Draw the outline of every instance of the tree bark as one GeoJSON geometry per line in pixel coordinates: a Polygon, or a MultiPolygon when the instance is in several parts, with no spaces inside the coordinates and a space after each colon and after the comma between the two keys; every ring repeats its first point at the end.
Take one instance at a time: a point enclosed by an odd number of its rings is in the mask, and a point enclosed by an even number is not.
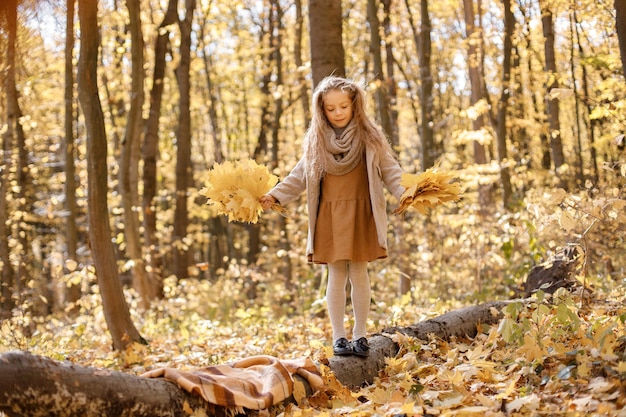
{"type": "MultiPolygon", "coordinates": [[[[545,43],[545,62],[548,79],[546,85],[547,92],[546,97],[546,104],[549,133],[549,141],[555,173],[559,176],[559,169],[565,162],[561,137],[559,112],[560,106],[558,97],[551,97],[550,91],[560,86],[556,63],[554,23],[553,20],[553,13],[545,1],[540,2],[542,17],[542,24],[545,43]]],[[[566,185],[561,180],[561,187],[566,185]]]]}
{"type": "Polygon", "coordinates": [[[421,91],[421,130],[422,144],[421,167],[423,172],[434,165],[437,152],[434,145],[433,114],[433,77],[431,67],[431,57],[432,47],[431,34],[432,26],[429,13],[429,4],[428,0],[420,0],[421,20],[421,30],[419,51],[419,55],[421,91]]]}
{"type": "Polygon", "coordinates": [[[147,270],[150,278],[150,290],[158,299],[163,296],[162,268],[161,255],[159,248],[159,243],[156,236],[156,214],[155,199],[157,192],[157,162],[159,151],[159,130],[166,64],[167,49],[170,32],[168,27],[177,20],[177,0],[169,0],[168,8],[158,29],[158,35],[155,41],[154,54],[154,64],[152,88],[150,92],[150,109],[148,119],[146,123],[144,141],[142,151],[144,164],[143,169],[143,196],[142,205],[143,209],[144,243],[150,253],[147,270]]]}
{"type": "Polygon", "coordinates": [[[129,22],[128,26],[131,36],[131,61],[132,65],[131,74],[130,105],[127,118],[125,134],[121,149],[120,178],[121,197],[123,209],[124,223],[124,232],[126,247],[126,254],[131,262],[132,284],[140,297],[143,309],[149,308],[151,300],[155,297],[151,293],[145,266],[140,235],[138,214],[136,209],[139,205],[139,197],[138,193],[141,128],[143,123],[142,110],[144,99],[144,41],[141,27],[140,8],[139,0],[127,0],[126,4],[129,12],[129,22]]]}
{"type": "Polygon", "coordinates": [[[393,53],[395,46],[392,40],[393,39],[391,18],[392,10],[391,0],[382,0],[384,15],[382,25],[383,26],[386,60],[386,80],[385,84],[387,99],[387,107],[386,111],[389,115],[390,123],[389,139],[393,148],[396,149],[400,146],[399,139],[398,113],[397,106],[397,88],[394,68],[395,66],[395,61],[393,53]]]}
{"type": "Polygon", "coordinates": [[[616,30],[618,38],[620,54],[623,70],[623,74],[626,79],[626,2],[622,0],[615,0],[614,4],[616,15],[616,30]]]}
{"type": "Polygon", "coordinates": [[[385,75],[383,71],[382,48],[381,50],[382,40],[380,33],[380,22],[378,16],[379,0],[367,0],[367,19],[370,31],[370,53],[372,57],[373,65],[373,77],[376,81],[376,88],[374,93],[376,101],[378,117],[382,128],[389,139],[392,135],[392,127],[389,112],[389,102],[387,92],[387,86],[385,82],[385,75]]]}
{"type": "MultiPolygon", "coordinates": [[[[463,7],[467,45],[468,72],[471,90],[470,97],[470,105],[474,106],[481,100],[486,98],[486,92],[483,88],[484,83],[482,77],[483,57],[482,42],[483,30],[477,30],[475,22],[476,20],[480,21],[481,11],[479,6],[475,11],[474,0],[463,0],[463,7]]],[[[474,164],[487,164],[487,156],[485,146],[478,141],[473,141],[473,146],[474,164]]],[[[484,209],[491,205],[491,199],[490,188],[488,184],[478,184],[479,198],[479,205],[484,209]]],[[[472,122],[472,129],[477,132],[485,126],[484,115],[478,115],[472,122]]]]}
{"type": "Polygon", "coordinates": [[[88,195],[87,199],[89,224],[89,240],[102,300],[105,319],[113,340],[113,347],[117,350],[122,350],[134,342],[146,343],[133,324],[124,296],[117,266],[116,258],[111,236],[107,198],[108,189],[107,152],[107,144],[103,112],[98,94],[97,71],[99,40],[97,18],[97,3],[90,0],[79,0],[79,17],[81,25],[81,38],[78,74],[78,87],[80,104],[84,114],[87,146],[88,195]]]}
{"type": "Polygon", "coordinates": [[[12,170],[13,163],[12,158],[12,153],[16,125],[19,121],[14,112],[11,97],[15,88],[15,54],[17,27],[17,0],[10,0],[3,3],[1,7],[6,17],[8,29],[5,88],[6,92],[6,129],[2,136],[2,158],[0,168],[0,261],[2,265],[0,285],[0,312],[2,317],[9,317],[14,304],[12,297],[12,292],[15,288],[15,273],[10,255],[9,238],[11,227],[9,221],[8,195],[11,188],[11,180],[9,176],[12,170]]]}
{"type": "MultiPolygon", "coordinates": [[[[32,212],[30,192],[33,183],[29,179],[28,159],[25,134],[22,124],[23,115],[18,98],[17,80],[18,50],[18,5],[19,1],[11,0],[4,5],[8,31],[7,55],[5,64],[6,72],[5,86],[6,90],[6,130],[4,134],[5,168],[0,174],[7,182],[5,190],[7,194],[14,190],[14,196],[10,198],[2,197],[9,201],[13,200],[13,206],[4,207],[8,216],[2,224],[8,227],[8,232],[23,250],[14,254],[15,258],[11,260],[7,254],[7,262],[3,265],[14,265],[8,268],[13,272],[13,277],[6,277],[12,284],[8,289],[21,291],[28,283],[28,266],[30,262],[28,258],[29,234],[23,215],[10,217],[9,212],[28,213],[32,212]],[[16,167],[14,172],[12,166],[16,167]]],[[[42,302],[38,296],[30,299],[36,314],[45,314],[42,310],[42,302]]],[[[34,278],[35,290],[45,287],[46,283],[40,280],[44,278],[34,278]]],[[[8,244],[8,240],[4,240],[3,245],[8,244]]]]}
{"type": "Polygon", "coordinates": [[[340,357],[334,357],[330,359],[330,367],[339,381],[349,387],[353,388],[372,383],[384,365],[384,358],[394,356],[398,353],[398,347],[389,336],[399,333],[425,341],[431,336],[447,340],[453,337],[475,337],[479,325],[494,325],[502,318],[501,310],[508,305],[519,300],[508,300],[506,301],[492,302],[451,311],[435,318],[406,327],[393,327],[384,329],[381,334],[375,335],[369,338],[370,348],[370,355],[365,359],[352,356],[340,357]]]}
{"type": "Polygon", "coordinates": [[[295,33],[294,54],[294,61],[298,70],[297,78],[299,83],[300,101],[302,107],[304,123],[304,126],[309,126],[311,118],[311,113],[308,90],[308,86],[305,75],[306,74],[304,66],[302,41],[303,37],[304,17],[303,13],[302,0],[295,0],[294,3],[296,11],[295,33]]]}
{"type": "Polygon", "coordinates": [[[213,144],[213,158],[215,163],[221,164],[225,160],[222,148],[221,132],[221,128],[217,109],[219,101],[219,85],[214,82],[213,75],[217,71],[214,66],[211,54],[210,48],[206,46],[205,37],[209,36],[204,33],[205,28],[209,29],[210,25],[208,18],[210,8],[207,8],[202,17],[202,35],[199,42],[203,51],[202,57],[204,65],[208,102],[208,112],[211,131],[211,136],[213,144]]]}
{"type": "Polygon", "coordinates": [[[172,240],[174,248],[174,272],[177,278],[181,279],[188,276],[189,256],[186,239],[189,220],[188,215],[188,190],[192,179],[191,148],[190,79],[191,51],[191,38],[193,15],[196,4],[195,0],[185,0],[186,7],[184,19],[179,19],[179,27],[181,32],[180,49],[180,61],[175,73],[179,87],[179,118],[177,131],[176,154],[176,201],[172,240]]]}
{"type": "MultiPolygon", "coordinates": [[[[211,410],[208,404],[196,396],[192,396],[174,384],[163,379],[151,378],[143,378],[130,374],[107,370],[84,367],[22,352],[9,352],[0,356],[0,410],[10,417],[28,416],[32,417],[45,416],[79,416],[83,417],[100,416],[174,416],[187,417],[197,410],[211,410]]],[[[221,415],[216,412],[196,415],[221,415]]]]}
{"type": "Polygon", "coordinates": [[[498,161],[500,165],[500,179],[503,196],[502,196],[504,208],[512,208],[512,194],[511,175],[507,163],[508,154],[507,149],[507,114],[511,85],[510,81],[511,77],[512,57],[513,48],[512,39],[515,22],[515,18],[511,9],[511,0],[503,0],[504,6],[504,32],[502,74],[502,82],[500,99],[498,103],[498,107],[496,128],[498,161]]]}
{"type": "MultiPolygon", "coordinates": [[[[67,259],[76,261],[77,256],[78,234],[76,221],[77,211],[76,182],[76,173],[75,160],[76,156],[74,134],[74,118],[75,114],[74,107],[74,75],[73,54],[75,38],[74,34],[75,0],[67,0],[65,56],[65,112],[64,116],[65,138],[65,207],[67,211],[65,236],[67,248],[67,259]]],[[[81,297],[81,285],[73,284],[66,289],[65,302],[75,302],[81,297]]]]}
{"type": "Polygon", "coordinates": [[[325,77],[330,75],[345,76],[345,58],[342,40],[342,15],[341,2],[334,0],[309,0],[309,31],[312,75],[314,88],[325,77]]]}

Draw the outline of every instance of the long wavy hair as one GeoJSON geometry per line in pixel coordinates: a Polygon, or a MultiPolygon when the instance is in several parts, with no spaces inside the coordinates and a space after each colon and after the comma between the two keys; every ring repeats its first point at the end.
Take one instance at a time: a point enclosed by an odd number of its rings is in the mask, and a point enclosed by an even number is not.
{"type": "Polygon", "coordinates": [[[321,81],[314,90],[312,119],[304,139],[304,155],[308,174],[318,178],[322,176],[325,170],[323,152],[329,152],[326,148],[326,141],[322,139],[333,130],[324,112],[324,99],[329,92],[337,90],[343,92],[348,93],[352,100],[353,112],[353,117],[351,121],[355,126],[355,139],[360,140],[368,151],[378,153],[388,152],[394,155],[391,147],[382,129],[366,114],[366,95],[364,89],[355,82],[345,78],[334,76],[328,76],[321,81]]]}

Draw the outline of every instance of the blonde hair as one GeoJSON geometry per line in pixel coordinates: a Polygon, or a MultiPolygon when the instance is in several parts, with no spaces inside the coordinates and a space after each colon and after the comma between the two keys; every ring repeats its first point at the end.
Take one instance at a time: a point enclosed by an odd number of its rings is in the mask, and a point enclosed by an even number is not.
{"type": "Polygon", "coordinates": [[[364,89],[355,82],[345,78],[334,76],[328,76],[319,83],[313,92],[313,108],[311,124],[305,135],[304,142],[304,156],[306,161],[308,173],[320,178],[325,171],[323,153],[328,152],[323,139],[331,127],[324,111],[324,98],[330,91],[340,91],[348,94],[352,100],[353,114],[351,123],[355,124],[355,134],[357,139],[362,141],[365,148],[376,153],[388,152],[394,154],[385,134],[381,128],[366,114],[366,95],[364,89]]]}

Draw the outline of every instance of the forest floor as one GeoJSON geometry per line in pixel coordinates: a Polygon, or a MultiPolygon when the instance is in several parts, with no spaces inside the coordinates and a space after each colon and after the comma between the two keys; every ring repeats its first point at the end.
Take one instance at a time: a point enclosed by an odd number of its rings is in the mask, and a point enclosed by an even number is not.
{"type": "MultiPolygon", "coordinates": [[[[587,416],[626,416],[626,290],[624,284],[615,282],[614,291],[583,298],[562,291],[546,302],[541,295],[532,305],[511,304],[499,325],[484,329],[472,340],[415,340],[398,334],[395,339],[401,347],[400,354],[388,360],[375,383],[355,391],[345,389],[323,368],[329,379],[331,396],[314,396],[304,403],[277,406],[260,415],[285,416],[404,416],[422,415],[445,416],[537,416],[548,415],[587,416]]],[[[309,312],[284,314],[284,309],[235,299],[229,310],[223,310],[224,289],[207,281],[189,279],[177,284],[169,280],[166,299],[158,302],[149,311],[139,312],[131,292],[128,296],[135,322],[149,345],[136,345],[121,354],[112,350],[97,292],[80,300],[81,313],[74,318],[61,314],[40,318],[21,316],[2,323],[0,352],[18,349],[86,366],[119,370],[135,374],[158,367],[196,368],[261,354],[290,359],[307,356],[321,363],[331,355],[329,322],[322,314],[309,312]]],[[[392,325],[409,325],[443,313],[451,308],[438,301],[416,307],[408,298],[391,298],[374,302],[369,329],[379,331],[392,325]]]]}

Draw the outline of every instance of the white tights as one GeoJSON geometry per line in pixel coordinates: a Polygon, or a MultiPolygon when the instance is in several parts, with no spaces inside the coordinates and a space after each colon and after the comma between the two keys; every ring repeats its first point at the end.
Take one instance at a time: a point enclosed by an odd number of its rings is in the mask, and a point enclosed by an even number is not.
{"type": "Polygon", "coordinates": [[[353,262],[344,260],[328,264],[328,283],[326,293],[327,306],[333,332],[333,342],[342,337],[347,338],[346,331],[344,325],[344,320],[346,305],[346,285],[349,277],[351,284],[351,298],[354,314],[353,340],[357,340],[362,337],[367,337],[366,324],[370,306],[371,298],[371,291],[369,279],[367,271],[367,262],[353,262]]]}

